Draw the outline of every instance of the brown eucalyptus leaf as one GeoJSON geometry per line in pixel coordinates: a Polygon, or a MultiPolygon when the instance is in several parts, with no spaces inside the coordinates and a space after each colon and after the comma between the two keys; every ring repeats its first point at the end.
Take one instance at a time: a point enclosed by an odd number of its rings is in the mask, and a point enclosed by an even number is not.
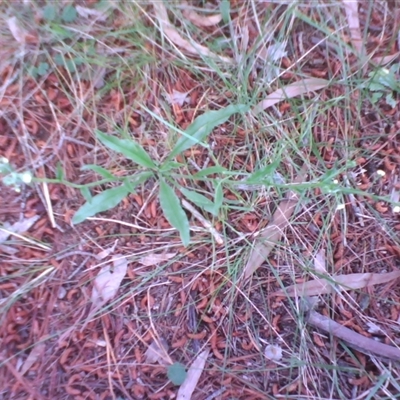
{"type": "MultiPolygon", "coordinates": [[[[244,270],[244,275],[245,279],[249,278],[261,265],[263,263],[275,246],[280,240],[283,234],[284,229],[288,226],[290,218],[298,202],[298,196],[294,192],[290,191],[284,200],[282,200],[274,214],[272,220],[269,224],[259,235],[256,239],[250,254],[244,270]]],[[[306,177],[307,171],[306,165],[303,165],[298,175],[294,181],[294,183],[300,183],[304,181],[306,177]]]]}
{"type": "Polygon", "coordinates": [[[308,78],[290,84],[282,88],[278,89],[270,94],[262,101],[255,106],[252,111],[252,114],[255,115],[281,101],[298,96],[302,94],[321,89],[325,87],[329,84],[328,80],[317,78],[308,78]]]}
{"type": "Polygon", "coordinates": [[[377,273],[357,273],[353,274],[339,275],[332,277],[321,278],[303,283],[292,285],[284,289],[279,290],[273,293],[273,295],[280,296],[288,296],[292,297],[301,296],[312,296],[331,293],[338,291],[342,291],[358,289],[388,282],[400,277],[400,269],[392,272],[379,274],[377,273]]]}

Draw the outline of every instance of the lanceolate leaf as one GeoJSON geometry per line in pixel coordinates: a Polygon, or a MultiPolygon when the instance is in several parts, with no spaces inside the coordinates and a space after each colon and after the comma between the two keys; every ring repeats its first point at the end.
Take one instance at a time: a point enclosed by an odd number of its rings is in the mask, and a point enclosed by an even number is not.
{"type": "Polygon", "coordinates": [[[97,129],[95,132],[98,139],[106,146],[110,149],[114,151],[122,153],[126,157],[138,164],[144,167],[149,168],[153,168],[157,167],[145,150],[137,143],[134,140],[122,139],[109,135],[107,135],[97,129]]]}
{"type": "Polygon", "coordinates": [[[204,177],[210,175],[217,173],[223,173],[227,172],[227,169],[221,166],[212,166],[199,171],[193,175],[193,177],[198,178],[204,177]]]}
{"type": "Polygon", "coordinates": [[[92,170],[102,176],[107,179],[114,180],[118,179],[117,178],[107,170],[104,168],[94,164],[89,164],[91,165],[85,165],[81,167],[82,172],[83,171],[88,170],[92,170]]]}
{"type": "Polygon", "coordinates": [[[187,217],[181,205],[178,197],[173,190],[164,180],[160,180],[160,185],[159,198],[161,207],[165,216],[170,224],[174,227],[179,231],[182,242],[186,247],[190,242],[190,231],[189,222],[187,217]]]}
{"type": "Polygon", "coordinates": [[[186,188],[181,188],[180,190],[183,195],[189,200],[199,207],[215,215],[214,212],[215,207],[213,202],[209,199],[203,195],[199,193],[185,189],[186,188]]]}
{"type": "Polygon", "coordinates": [[[213,130],[217,126],[227,121],[232,114],[236,113],[249,111],[249,106],[242,104],[237,105],[231,105],[216,111],[208,111],[196,118],[192,124],[185,131],[186,135],[182,136],[177,142],[174,148],[168,158],[170,159],[196,144],[203,141],[213,130]]]}
{"type": "Polygon", "coordinates": [[[108,210],[114,207],[119,204],[122,199],[128,195],[130,191],[128,187],[124,184],[119,187],[108,189],[97,195],[92,198],[90,202],[86,202],[83,206],[82,205],[74,215],[72,219],[72,224],[79,224],[87,218],[93,216],[98,213],[108,210]]]}

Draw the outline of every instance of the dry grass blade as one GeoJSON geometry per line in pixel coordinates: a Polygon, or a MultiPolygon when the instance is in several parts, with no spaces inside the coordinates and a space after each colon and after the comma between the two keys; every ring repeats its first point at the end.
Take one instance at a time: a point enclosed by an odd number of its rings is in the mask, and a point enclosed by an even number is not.
{"type": "Polygon", "coordinates": [[[193,362],[189,369],[185,380],[178,391],[177,400],[188,400],[192,398],[192,394],[196,387],[200,377],[204,369],[205,363],[209,353],[208,349],[200,353],[193,362]]]}
{"type": "Polygon", "coordinates": [[[378,342],[376,340],[368,338],[351,330],[328,318],[314,311],[311,311],[307,321],[311,325],[328,333],[346,342],[351,347],[358,351],[368,355],[372,355],[386,359],[400,361],[400,349],[395,347],[378,342]]]}
{"type": "MultiPolygon", "coordinates": [[[[270,253],[280,239],[283,233],[283,231],[289,223],[290,218],[298,201],[298,196],[294,192],[290,191],[285,198],[280,204],[273,216],[271,223],[262,231],[257,239],[255,244],[250,253],[249,258],[246,264],[244,272],[245,279],[249,278],[261,265],[270,253]]],[[[299,183],[304,181],[306,177],[307,169],[306,165],[303,165],[298,175],[294,181],[294,183],[299,183]]]]}
{"type": "Polygon", "coordinates": [[[335,276],[335,277],[326,279],[322,278],[299,284],[292,285],[284,289],[276,291],[271,295],[282,296],[288,296],[292,297],[299,296],[312,296],[324,294],[333,293],[336,291],[340,291],[358,289],[388,282],[400,277],[400,270],[380,274],[374,273],[359,273],[335,276]]]}
{"type": "MultiPolygon", "coordinates": [[[[208,16],[198,14],[197,12],[186,7],[183,11],[183,15],[191,22],[195,25],[199,27],[208,27],[216,25],[222,20],[222,15],[220,14],[216,14],[208,16]]],[[[182,2],[182,6],[189,7],[188,3],[186,2],[182,2]]]]}
{"type": "Polygon", "coordinates": [[[210,51],[209,49],[199,44],[195,44],[190,42],[182,37],[176,29],[170,22],[168,16],[167,11],[163,3],[159,1],[156,1],[152,3],[158,20],[160,24],[161,28],[163,32],[171,41],[173,43],[184,50],[191,54],[197,55],[201,55],[209,57],[218,59],[225,62],[231,62],[230,58],[219,56],[210,51]]]}
{"type": "Polygon", "coordinates": [[[308,78],[290,84],[282,88],[277,90],[270,94],[262,101],[255,106],[252,111],[252,114],[255,115],[279,102],[289,98],[293,98],[302,94],[321,89],[325,87],[329,84],[328,80],[317,78],[308,78]]]}
{"type": "Polygon", "coordinates": [[[346,14],[347,19],[352,43],[358,54],[361,57],[366,54],[364,43],[361,33],[360,26],[358,11],[358,1],[344,1],[343,3],[345,8],[346,14]]]}

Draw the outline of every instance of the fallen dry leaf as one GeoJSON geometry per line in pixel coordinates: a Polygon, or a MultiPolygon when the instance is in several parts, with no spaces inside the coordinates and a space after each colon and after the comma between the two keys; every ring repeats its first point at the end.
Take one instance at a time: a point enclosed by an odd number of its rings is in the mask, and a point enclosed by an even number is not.
{"type": "Polygon", "coordinates": [[[153,340],[147,349],[145,353],[146,358],[145,359],[145,364],[153,364],[158,363],[162,365],[169,365],[170,361],[168,354],[168,345],[166,341],[162,338],[160,338],[159,341],[153,340]]]}
{"type": "Polygon", "coordinates": [[[139,263],[146,266],[151,266],[162,263],[162,262],[167,261],[175,256],[178,253],[174,252],[176,253],[169,253],[155,254],[153,253],[146,256],[142,257],[139,259],[139,263]]]}
{"type": "Polygon", "coordinates": [[[358,351],[368,355],[372,355],[386,359],[400,361],[400,349],[396,348],[396,347],[381,343],[373,339],[365,337],[366,336],[357,333],[343,326],[329,318],[322,315],[314,311],[311,311],[308,316],[307,323],[332,335],[346,342],[351,347],[358,351]]]}
{"type": "Polygon", "coordinates": [[[326,269],[325,251],[324,249],[320,249],[315,255],[314,260],[314,268],[317,273],[324,274],[327,272],[326,269]]]}
{"type": "Polygon", "coordinates": [[[262,101],[255,106],[252,111],[252,114],[255,115],[279,102],[289,98],[293,98],[302,94],[321,89],[325,87],[329,84],[328,80],[317,78],[308,78],[290,84],[282,88],[277,90],[270,94],[262,101]]]}
{"type": "Polygon", "coordinates": [[[205,15],[201,15],[199,14],[195,11],[191,9],[189,9],[189,6],[187,2],[181,2],[181,6],[182,6],[186,7],[183,9],[183,15],[191,22],[195,25],[199,27],[208,27],[216,25],[222,20],[222,16],[221,14],[209,15],[210,16],[205,15]]]}
{"type": "Polygon", "coordinates": [[[166,97],[167,102],[170,104],[176,104],[180,106],[182,106],[190,101],[190,97],[189,99],[188,96],[190,92],[180,92],[174,89],[173,88],[172,93],[173,94],[166,93],[165,97],[166,97]]]}
{"type": "Polygon", "coordinates": [[[191,54],[197,55],[201,55],[206,56],[211,58],[215,58],[225,62],[229,62],[233,61],[229,58],[216,55],[207,48],[199,44],[194,42],[190,42],[182,37],[178,32],[174,26],[170,23],[165,5],[160,1],[152,1],[156,16],[159,22],[164,34],[177,46],[181,48],[191,54]]]}
{"type": "Polygon", "coordinates": [[[199,380],[200,377],[204,369],[205,364],[209,353],[208,349],[200,353],[193,362],[188,370],[186,378],[182,385],[180,386],[177,397],[177,400],[190,400],[199,380]]]}
{"type": "Polygon", "coordinates": [[[23,364],[21,368],[21,374],[23,375],[29,370],[42,354],[45,349],[45,344],[44,342],[40,342],[34,346],[29,355],[23,364]]]}
{"type": "Polygon", "coordinates": [[[282,359],[282,349],[280,346],[274,345],[268,345],[265,350],[264,353],[265,357],[270,360],[274,361],[278,361],[282,359]]]}
{"type": "MultiPolygon", "coordinates": [[[[255,241],[244,270],[245,279],[249,278],[262,264],[279,241],[283,233],[283,231],[289,223],[289,220],[298,202],[298,195],[291,191],[287,194],[285,199],[281,201],[278,208],[275,212],[270,223],[260,234],[255,241]]],[[[300,183],[305,180],[307,172],[307,166],[304,164],[293,183],[300,183]]]]}
{"type": "Polygon", "coordinates": [[[77,13],[84,18],[93,18],[99,21],[105,21],[108,17],[106,13],[102,11],[85,7],[78,5],[77,4],[76,9],[77,13]]]}
{"type": "Polygon", "coordinates": [[[383,66],[390,63],[398,58],[400,54],[400,52],[399,52],[394,53],[394,54],[386,56],[378,56],[371,59],[373,60],[370,60],[378,66],[383,66]]]}
{"type": "Polygon", "coordinates": [[[339,275],[332,277],[321,278],[303,283],[292,285],[284,289],[278,290],[271,295],[282,296],[288,296],[292,297],[299,296],[312,296],[331,293],[338,291],[343,291],[362,288],[384,283],[391,281],[400,277],[400,270],[399,270],[388,273],[384,273],[380,274],[376,273],[359,273],[343,275],[339,275]]]}
{"type": "Polygon", "coordinates": [[[126,275],[128,263],[126,259],[121,256],[114,256],[112,260],[112,266],[109,264],[105,265],[99,272],[94,281],[91,300],[92,302],[92,308],[98,309],[115,296],[119,288],[122,281],[126,275]]]}
{"type": "Polygon", "coordinates": [[[11,17],[6,20],[8,27],[14,38],[18,43],[22,44],[29,43],[33,43],[37,42],[37,37],[23,29],[18,22],[18,19],[14,16],[15,17],[11,17]]]}
{"type": "Polygon", "coordinates": [[[38,215],[34,215],[34,216],[27,218],[26,218],[11,225],[7,223],[4,224],[3,227],[0,227],[0,244],[4,242],[8,239],[8,237],[14,233],[17,234],[21,234],[29,230],[33,225],[40,217],[38,215]]]}

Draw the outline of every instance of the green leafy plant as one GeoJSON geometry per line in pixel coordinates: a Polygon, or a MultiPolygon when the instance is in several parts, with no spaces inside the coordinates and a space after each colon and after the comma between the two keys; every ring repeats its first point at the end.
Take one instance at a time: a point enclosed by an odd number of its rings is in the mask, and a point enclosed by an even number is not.
{"type": "Polygon", "coordinates": [[[23,185],[31,183],[33,176],[29,171],[25,171],[21,173],[15,171],[14,167],[10,164],[8,159],[4,157],[0,157],[0,179],[4,185],[13,187],[16,192],[20,192],[23,185]]]}
{"type": "Polygon", "coordinates": [[[133,193],[138,185],[151,178],[155,178],[159,183],[159,190],[158,195],[161,208],[168,222],[179,231],[182,242],[186,247],[190,242],[190,228],[188,218],[182,207],[180,199],[176,191],[199,207],[217,217],[223,202],[223,193],[221,182],[215,182],[215,192],[213,201],[201,194],[178,186],[173,172],[182,165],[173,160],[176,156],[197,143],[202,143],[215,127],[225,122],[234,114],[248,111],[249,107],[245,105],[231,105],[216,111],[209,111],[198,117],[194,121],[183,133],[164,162],[160,165],[154,162],[142,146],[129,137],[119,138],[100,131],[95,131],[96,136],[101,143],[111,150],[121,154],[128,159],[140,166],[142,170],[130,176],[122,178],[115,176],[105,169],[96,165],[87,165],[82,169],[90,169],[102,176],[103,180],[90,184],[90,186],[113,183],[114,187],[107,189],[92,197],[88,185],[80,187],[82,194],[86,201],[73,216],[72,223],[77,224],[98,213],[111,209],[120,203],[128,194],[133,193]]]}
{"type": "Polygon", "coordinates": [[[183,384],[186,378],[187,374],[187,372],[184,365],[178,362],[177,362],[169,366],[168,365],[167,373],[168,379],[170,379],[173,384],[178,386],[183,384]]]}
{"type": "Polygon", "coordinates": [[[397,102],[393,95],[396,94],[400,94],[400,81],[397,76],[400,68],[400,64],[394,64],[389,69],[381,68],[376,71],[369,73],[369,80],[363,84],[363,88],[365,88],[373,92],[371,99],[372,103],[375,103],[384,96],[387,104],[393,108],[396,106],[397,102]]]}

